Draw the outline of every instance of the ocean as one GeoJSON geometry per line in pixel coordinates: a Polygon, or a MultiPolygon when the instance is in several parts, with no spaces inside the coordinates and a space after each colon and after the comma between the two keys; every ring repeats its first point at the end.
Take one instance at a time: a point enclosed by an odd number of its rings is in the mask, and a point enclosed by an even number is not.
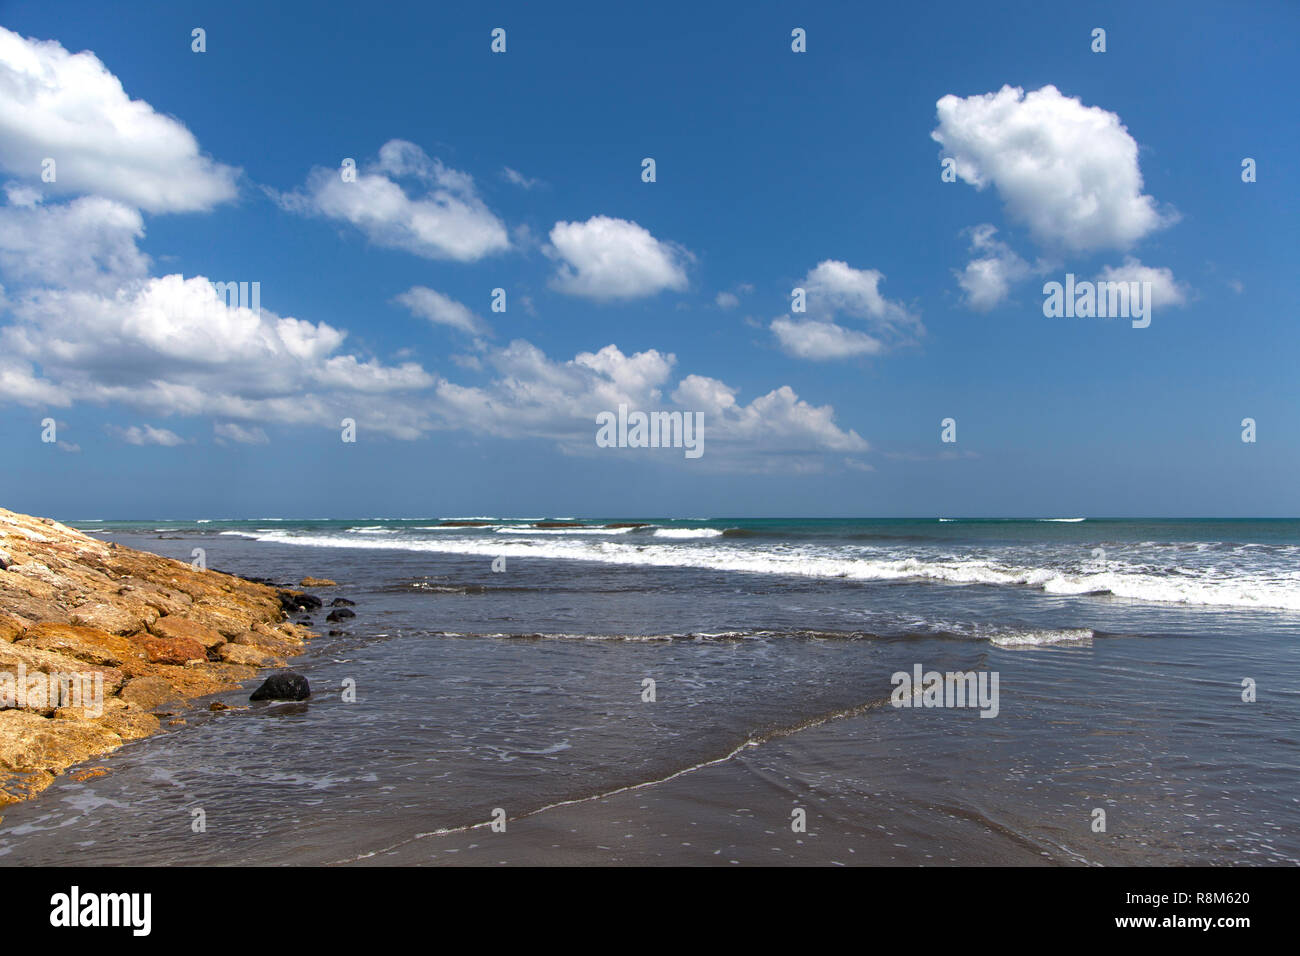
{"type": "Polygon", "coordinates": [[[1300,864],[1300,520],[1116,520],[1063,516],[1035,520],[467,517],[337,520],[61,520],[103,539],[189,561],[200,547],[210,568],[291,585],[309,575],[339,582],[311,593],[354,600],[356,617],[333,625],[312,614],[318,636],[291,666],[311,680],[313,697],[302,704],[248,704],[249,687],[216,698],[243,709],[209,713],[206,700],[174,710],[187,722],[98,761],[113,772],[79,782],[65,775],[36,800],[6,808],[0,828],[0,864],[744,864],[1300,864]],[[973,675],[969,700],[913,695],[898,675],[973,675]]]}

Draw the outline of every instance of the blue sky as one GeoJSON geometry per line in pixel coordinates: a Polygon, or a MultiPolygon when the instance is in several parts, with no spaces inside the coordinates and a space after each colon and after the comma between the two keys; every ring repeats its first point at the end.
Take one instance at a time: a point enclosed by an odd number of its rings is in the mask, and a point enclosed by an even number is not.
{"type": "Polygon", "coordinates": [[[1297,515],[1300,511],[1300,389],[1296,387],[1298,142],[1294,104],[1300,8],[1291,3],[1105,4],[1055,11],[1040,3],[874,8],[859,4],[444,5],[134,4],[0,3],[0,163],[7,203],[0,207],[0,436],[11,451],[0,484],[5,507],[63,517],[562,515],[1297,515]],[[705,455],[688,461],[679,449],[596,448],[594,415],[619,405],[704,414],[705,455]],[[1152,322],[1043,316],[1043,285],[1066,276],[1153,281],[1152,322]],[[195,280],[260,282],[260,316],[210,306],[195,280]],[[808,312],[791,313],[793,287],[807,289],[808,312]],[[357,442],[340,441],[341,418],[357,420],[357,442]],[[956,443],[940,442],[941,420],[956,419],[956,443]],[[956,160],[957,182],[940,179],[942,157],[956,160]],[[1106,53],[1091,52],[1093,28],[1106,29],[1106,53]],[[1244,417],[1257,420],[1257,442],[1241,441],[1244,417]],[[1257,161],[1257,182],[1242,183],[1243,158],[1257,161]],[[506,52],[490,51],[494,27],[506,29],[506,52]],[[807,52],[791,51],[793,28],[806,30],[807,52]],[[642,182],[642,158],[655,158],[656,182],[642,182]],[[506,290],[506,312],[491,311],[492,289],[506,290]],[[206,52],[191,50],[193,27],[206,30],[206,52]],[[357,181],[343,182],[342,159],[356,160],[357,181]],[[56,160],[56,182],[41,181],[44,158],[56,160]],[[58,441],[42,442],[42,421],[53,418],[58,441]]]}

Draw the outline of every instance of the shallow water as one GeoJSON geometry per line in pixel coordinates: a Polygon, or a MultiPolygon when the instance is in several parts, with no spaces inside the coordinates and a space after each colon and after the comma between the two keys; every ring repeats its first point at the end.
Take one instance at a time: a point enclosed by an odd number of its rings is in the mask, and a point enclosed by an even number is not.
{"type": "Polygon", "coordinates": [[[8,808],[0,828],[0,863],[846,863],[1300,863],[1297,720],[1300,715],[1300,613],[1294,610],[1298,523],[968,522],[666,522],[641,530],[536,528],[496,520],[485,528],[435,528],[438,521],[70,523],[132,546],[185,559],[203,546],[210,567],[292,583],[308,573],[341,582],[316,593],[358,601],[344,635],[321,634],[293,666],[311,679],[314,697],[304,704],[247,705],[248,688],[215,698],[249,709],[208,714],[205,699],[183,713],[188,722],[96,762],[113,772],[79,783],[65,776],[35,801],[8,808]],[[998,716],[984,720],[974,708],[894,708],[892,674],[922,668],[999,675],[998,716]],[[1242,702],[1241,680],[1257,681],[1258,701],[1242,702]],[[794,810],[806,812],[806,832],[791,831],[794,810]],[[357,702],[343,701],[344,681],[356,681],[357,702]],[[1092,830],[1097,808],[1106,811],[1106,832],[1092,830]],[[655,702],[642,700],[644,680],[655,681],[655,702]],[[193,832],[194,811],[203,811],[207,832],[193,832]],[[504,833],[486,825],[500,808],[504,833]]]}

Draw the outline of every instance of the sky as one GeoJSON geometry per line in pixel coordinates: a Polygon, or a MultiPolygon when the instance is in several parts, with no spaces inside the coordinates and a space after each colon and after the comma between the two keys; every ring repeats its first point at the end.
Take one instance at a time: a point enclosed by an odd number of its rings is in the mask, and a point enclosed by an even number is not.
{"type": "Polygon", "coordinates": [[[0,386],[0,505],[63,518],[562,516],[1297,516],[1300,511],[1300,390],[1297,386],[1300,143],[1295,112],[1300,5],[1292,3],[710,4],[0,3],[0,386]],[[597,416],[620,409],[698,416],[704,452],[597,444],[597,416]],[[1046,284],[1135,281],[1149,295],[1150,319],[1045,316],[1046,284]],[[243,305],[215,285],[249,282],[243,305]]]}

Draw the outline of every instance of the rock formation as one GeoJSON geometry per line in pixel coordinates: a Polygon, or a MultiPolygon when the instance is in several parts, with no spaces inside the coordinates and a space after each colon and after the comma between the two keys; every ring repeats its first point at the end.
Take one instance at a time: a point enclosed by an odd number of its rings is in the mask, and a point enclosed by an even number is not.
{"type": "Polygon", "coordinates": [[[282,666],[314,633],[286,619],[286,611],[320,608],[319,599],[97,540],[56,522],[0,509],[0,806],[39,794],[66,768],[161,730],[153,711],[166,704],[232,689],[266,666],[282,666]]]}

